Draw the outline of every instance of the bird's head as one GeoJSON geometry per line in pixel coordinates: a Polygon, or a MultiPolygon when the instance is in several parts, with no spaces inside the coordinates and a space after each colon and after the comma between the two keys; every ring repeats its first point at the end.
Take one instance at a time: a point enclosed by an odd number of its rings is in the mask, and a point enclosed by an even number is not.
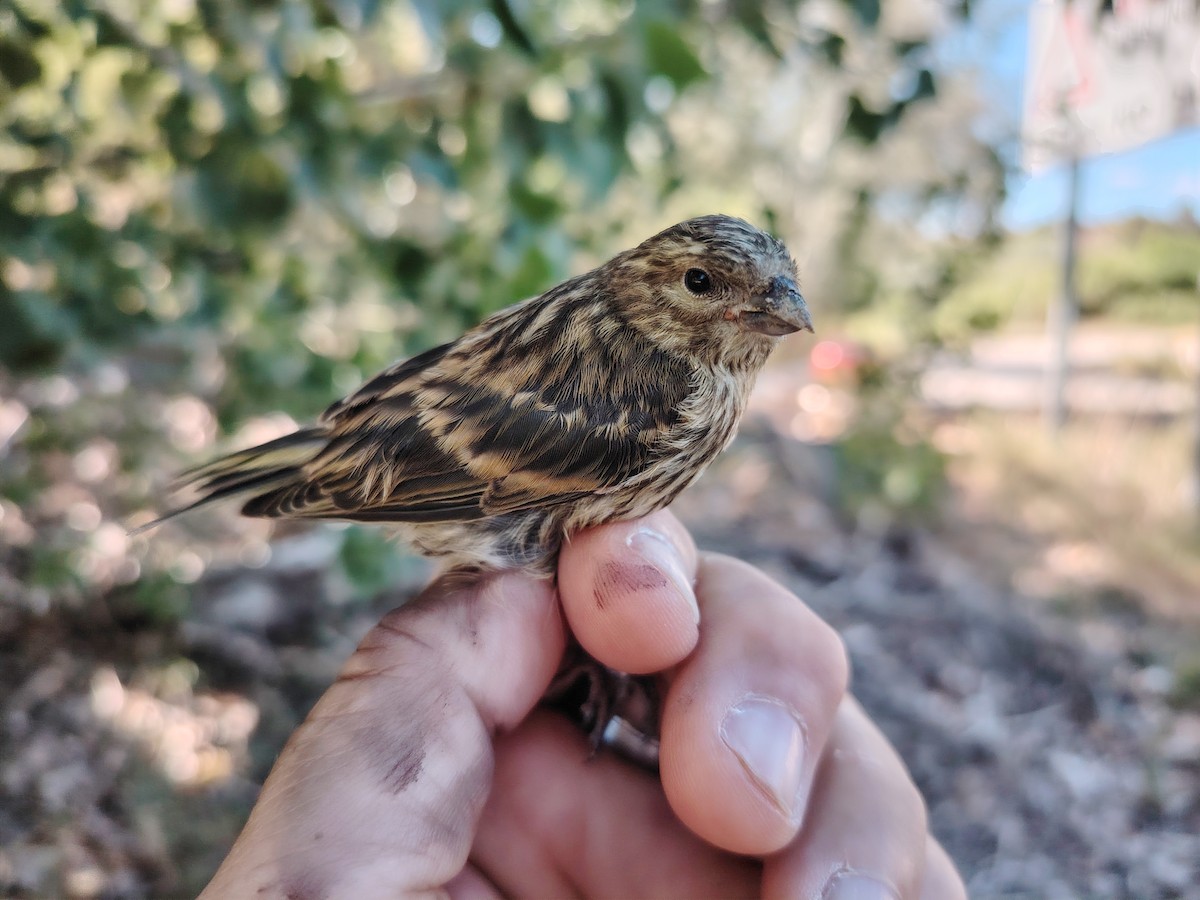
{"type": "Polygon", "coordinates": [[[684,221],[657,234],[611,261],[615,293],[631,323],[670,349],[683,350],[715,361],[762,361],[778,338],[802,330],[813,331],[808,308],[798,289],[796,264],[785,246],[775,238],[740,219],[722,215],[711,215],[684,221]]]}

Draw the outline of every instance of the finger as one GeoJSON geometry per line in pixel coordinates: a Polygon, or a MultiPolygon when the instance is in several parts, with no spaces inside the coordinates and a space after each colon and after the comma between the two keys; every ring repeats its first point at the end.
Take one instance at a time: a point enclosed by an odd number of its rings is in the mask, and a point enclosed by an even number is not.
{"type": "Polygon", "coordinates": [[[574,635],[589,654],[612,669],[638,674],[658,671],[678,663],[696,646],[699,616],[693,585],[697,561],[695,545],[687,531],[670,512],[661,511],[639,520],[612,523],[580,532],[563,548],[558,570],[559,586],[565,615],[574,635]]]}
{"type": "Polygon", "coordinates": [[[771,853],[788,843],[799,829],[814,772],[845,689],[847,674],[846,656],[838,635],[792,594],[750,566],[725,557],[703,555],[696,585],[703,615],[698,647],[673,676],[663,711],[660,768],[666,795],[682,821],[704,838],[729,851],[751,854],[771,853]]]}
{"type": "Polygon", "coordinates": [[[761,864],[721,852],[683,827],[672,813],[654,776],[604,755],[589,760],[585,739],[560,717],[537,712],[516,731],[497,739],[495,785],[483,815],[471,861],[504,896],[559,897],[571,896],[725,898],[758,896],[761,879],[761,864]]]}
{"type": "Polygon", "coordinates": [[[931,837],[927,840],[925,868],[920,895],[921,900],[968,900],[966,888],[954,864],[940,843],[931,837]]]}
{"type": "Polygon", "coordinates": [[[330,690],[322,697],[281,754],[241,836],[207,892],[212,896],[251,895],[261,888],[264,896],[408,896],[446,883],[464,867],[478,817],[490,787],[493,764],[490,732],[514,726],[533,707],[552,677],[566,642],[551,583],[508,573],[477,584],[435,585],[416,602],[391,613],[365,637],[330,690]]]}
{"type": "Polygon", "coordinates": [[[468,865],[444,887],[450,900],[502,900],[502,896],[492,883],[481,874],[474,866],[468,865]]]}
{"type": "Polygon", "coordinates": [[[818,770],[809,814],[797,842],[767,862],[764,878],[765,897],[820,897],[824,900],[869,897],[914,900],[920,896],[927,846],[927,820],[924,802],[895,751],[852,699],[847,698],[839,711],[830,741],[818,770]]]}

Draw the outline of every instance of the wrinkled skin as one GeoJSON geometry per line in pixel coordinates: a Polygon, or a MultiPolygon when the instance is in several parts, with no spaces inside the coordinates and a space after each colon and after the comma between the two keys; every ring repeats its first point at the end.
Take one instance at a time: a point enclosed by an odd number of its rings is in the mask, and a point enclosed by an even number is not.
{"type": "Polygon", "coordinates": [[[956,900],[966,893],[947,856],[927,831],[924,803],[895,752],[846,692],[847,664],[838,636],[795,597],[751,567],[726,557],[698,553],[688,535],[668,512],[642,520],[604,525],[578,535],[562,550],[558,593],[548,581],[516,573],[497,575],[480,584],[433,584],[418,601],[390,614],[369,634],[284,749],[243,832],[204,897],[574,896],[880,898],[956,900]],[[658,778],[605,752],[590,760],[584,735],[538,705],[565,648],[569,628],[589,654],[613,669],[663,676],[661,771],[658,778]]]}

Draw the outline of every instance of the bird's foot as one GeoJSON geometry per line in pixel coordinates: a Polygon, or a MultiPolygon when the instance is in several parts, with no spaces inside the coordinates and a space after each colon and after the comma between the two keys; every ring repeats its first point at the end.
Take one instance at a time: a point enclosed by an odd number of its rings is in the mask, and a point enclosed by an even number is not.
{"type": "Polygon", "coordinates": [[[568,716],[587,733],[594,756],[603,746],[646,768],[656,770],[658,765],[660,693],[656,680],[648,676],[634,676],[608,668],[576,649],[570,652],[548,689],[544,703],[568,716]]]}

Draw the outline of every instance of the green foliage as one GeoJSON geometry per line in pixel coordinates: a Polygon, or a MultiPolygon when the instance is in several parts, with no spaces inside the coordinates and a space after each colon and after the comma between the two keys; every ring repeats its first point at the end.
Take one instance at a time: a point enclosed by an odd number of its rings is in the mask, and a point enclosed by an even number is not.
{"type": "Polygon", "coordinates": [[[683,89],[693,82],[703,79],[707,74],[703,65],[693,49],[680,36],[672,25],[666,22],[649,22],[645,29],[646,54],[650,69],[654,74],[664,76],[670,80],[676,89],[683,89]]]}
{"type": "Polygon", "coordinates": [[[851,518],[887,524],[895,521],[927,519],[935,513],[947,487],[945,457],[927,441],[928,430],[911,421],[915,410],[904,400],[912,394],[911,375],[876,365],[865,365],[861,371],[858,398],[860,409],[852,424],[830,447],[834,462],[834,501],[843,513],[851,518]]]}
{"type": "Polygon", "coordinates": [[[881,0],[846,0],[847,5],[855,12],[865,26],[872,27],[877,26],[881,12],[881,0]]]}
{"type": "MultiPolygon", "coordinates": [[[[34,566],[37,587],[63,598],[116,588],[134,613],[165,622],[178,615],[186,584],[213,559],[209,547],[125,539],[129,518],[165,506],[164,473],[211,452],[216,440],[274,410],[306,419],[394,358],[452,337],[491,311],[543,289],[658,225],[669,208],[690,215],[722,207],[784,225],[794,221],[806,167],[796,162],[792,132],[775,134],[787,187],[746,198],[745,187],[778,164],[754,128],[739,127],[744,92],[760,106],[778,85],[795,85],[800,59],[808,91],[833,90],[817,130],[852,139],[846,174],[821,181],[857,199],[843,229],[834,216],[820,229],[855,266],[844,268],[852,306],[872,305],[882,277],[861,248],[881,187],[864,181],[859,157],[940,96],[920,54],[930,35],[875,36],[885,22],[880,3],[848,1],[839,15],[808,18],[804,2],[707,4],[696,0],[446,3],[417,0],[263,3],[254,0],[93,3],[16,0],[0,7],[0,422],[18,422],[0,474],[0,542],[17,547],[0,564],[34,566]],[[843,70],[838,62],[875,47],[871,70],[843,70]],[[729,161],[708,155],[720,143],[729,161]],[[888,92],[893,79],[914,89],[888,92]]],[[[351,529],[341,560],[359,592],[377,589],[394,575],[391,550],[351,529]]],[[[808,125],[808,103],[785,124],[766,105],[753,114],[772,124],[808,125]]]]}
{"type": "Polygon", "coordinates": [[[1200,657],[1194,656],[1181,661],[1178,665],[1174,674],[1174,681],[1170,695],[1170,700],[1173,706],[1180,709],[1200,710],[1200,657]]]}
{"type": "Polygon", "coordinates": [[[152,625],[165,626],[178,622],[187,611],[188,599],[186,588],[165,572],[151,572],[126,589],[116,592],[110,601],[118,614],[125,618],[141,619],[152,625]]]}
{"type": "Polygon", "coordinates": [[[836,498],[841,510],[858,517],[866,515],[894,520],[928,517],[935,511],[946,487],[945,461],[939,452],[924,440],[901,439],[902,432],[894,423],[889,427],[883,423],[867,419],[853,427],[832,446],[837,471],[836,498]]]}
{"type": "Polygon", "coordinates": [[[1110,232],[1101,232],[1085,244],[1086,256],[1079,272],[1079,293],[1082,313],[1094,315],[1119,309],[1136,313],[1136,308],[1143,303],[1151,303],[1165,296],[1175,298],[1175,304],[1195,309],[1200,288],[1200,228],[1172,227],[1144,221],[1131,221],[1110,232]],[[1190,296],[1190,303],[1179,295],[1190,296]]]}
{"type": "MultiPolygon", "coordinates": [[[[39,370],[127,346],[148,330],[185,337],[190,330],[221,327],[221,344],[246,354],[227,379],[226,398],[254,395],[253,407],[311,411],[311,396],[335,390],[336,363],[364,372],[406,349],[422,345],[568,273],[572,248],[598,247],[617,222],[605,216],[605,198],[630,165],[626,139],[640,127],[663,133],[662,100],[707,79],[703,27],[739,27],[767,54],[776,54],[787,9],[736,3],[724,14],[691,2],[589,3],[524,5],[409,2],[136,4],[100,7],[21,0],[0,13],[0,265],[0,311],[7,326],[0,340],[0,362],[14,371],[39,370]],[[305,337],[305,324],[334,313],[348,326],[335,351],[305,337]],[[365,305],[390,309],[378,322],[389,341],[359,340],[365,305]],[[252,331],[278,334],[267,351],[279,360],[273,367],[259,363],[252,331]]],[[[920,70],[921,92],[867,111],[857,94],[849,96],[848,133],[872,142],[915,100],[932,94],[932,75],[920,70]]],[[[880,3],[848,2],[859,28],[878,25],[880,3]]],[[[663,190],[687,182],[672,165],[670,139],[658,179],[663,190]]],[[[816,45],[840,47],[857,36],[826,31],[816,45]]]]}
{"type": "Polygon", "coordinates": [[[397,552],[396,544],[377,528],[366,528],[359,526],[351,526],[346,531],[339,552],[338,565],[347,578],[357,598],[369,598],[377,595],[391,586],[406,581],[406,576],[416,561],[397,552]]]}
{"type": "Polygon", "coordinates": [[[643,84],[661,75],[679,91],[707,74],[677,21],[692,12],[668,3],[579,7],[577,23],[548,6],[520,12],[495,2],[490,13],[470,5],[391,2],[341,6],[233,4],[112,9],[23,2],[0,20],[6,39],[0,160],[6,175],[0,188],[1,311],[9,326],[0,345],[0,361],[13,370],[46,368],[73,354],[129,342],[146,329],[188,330],[226,324],[223,341],[246,351],[246,371],[235,365],[227,386],[230,396],[255,395],[258,407],[303,407],[292,386],[309,382],[326,397],[333,389],[330,357],[365,371],[566,275],[571,248],[604,234],[592,221],[572,230],[566,212],[598,204],[628,163],[623,142],[630,129],[653,118],[645,106],[643,84]],[[397,297],[400,309],[379,324],[391,338],[367,347],[352,334],[333,351],[288,340],[313,317],[348,312],[353,333],[361,304],[389,305],[397,297]],[[277,334],[268,352],[281,360],[274,368],[258,364],[252,331],[277,334]]]}
{"type": "MultiPolygon", "coordinates": [[[[1084,230],[1080,239],[1076,286],[1082,317],[1109,316],[1132,322],[1176,324],[1195,320],[1200,274],[1200,229],[1193,223],[1171,224],[1138,220],[1084,230]]],[[[959,273],[959,279],[935,311],[936,330],[946,340],[962,339],[977,331],[995,329],[1011,321],[1040,322],[1050,301],[1059,291],[1061,235],[1057,229],[1045,228],[1012,237],[959,273]]]]}

